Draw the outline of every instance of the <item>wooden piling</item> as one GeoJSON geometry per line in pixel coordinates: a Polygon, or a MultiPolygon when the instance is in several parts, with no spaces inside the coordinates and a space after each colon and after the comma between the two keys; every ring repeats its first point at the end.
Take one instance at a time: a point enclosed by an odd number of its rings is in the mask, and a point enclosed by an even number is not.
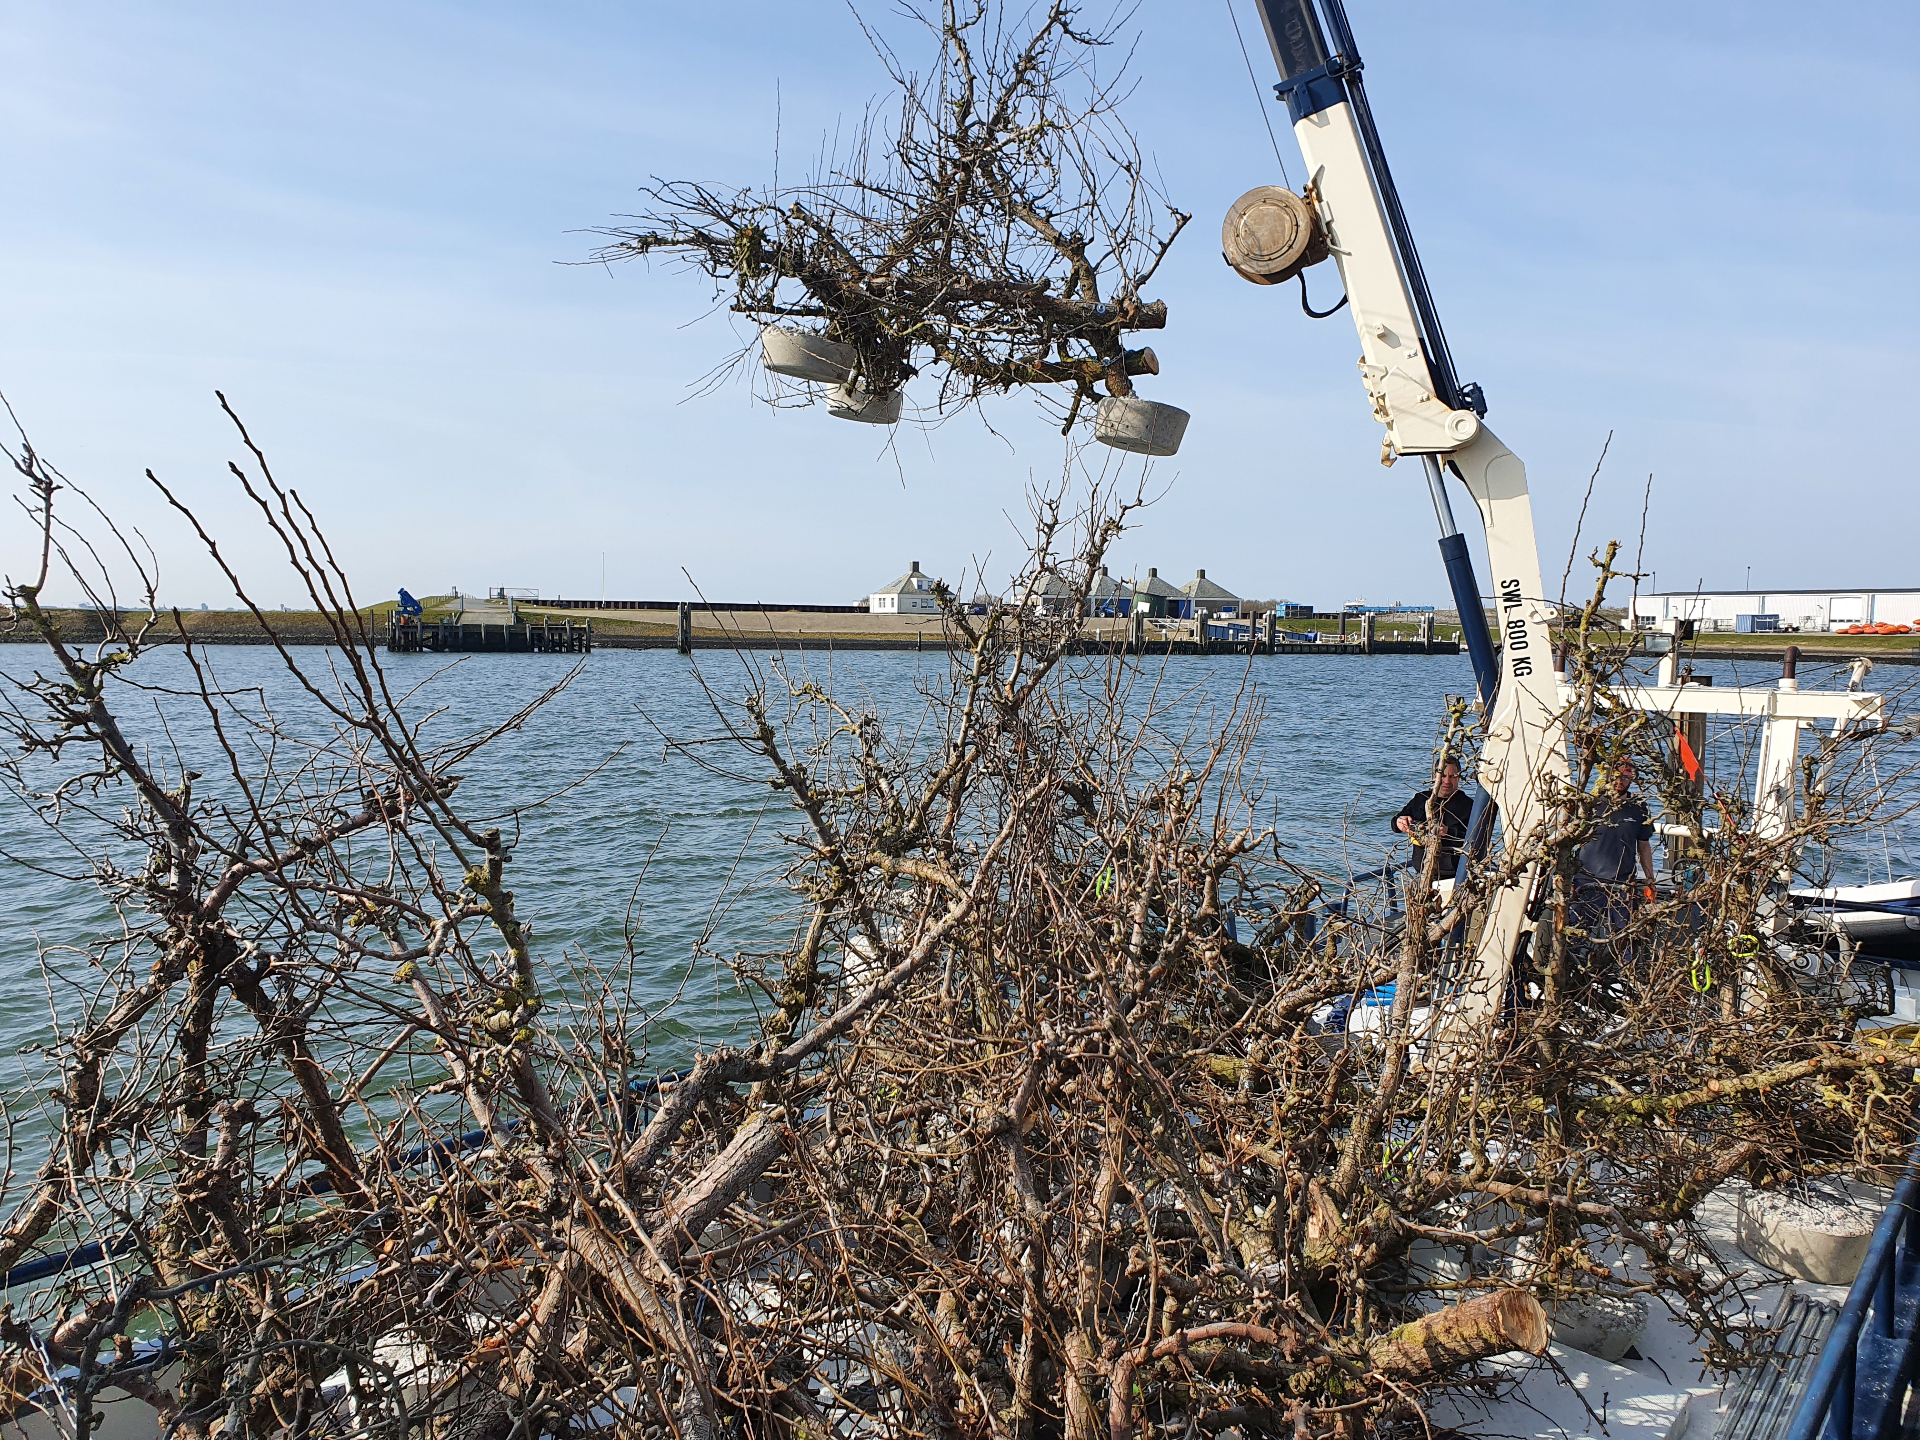
{"type": "Polygon", "coordinates": [[[692,635],[692,608],[690,602],[680,602],[677,609],[677,637],[676,648],[679,654],[686,656],[691,655],[693,646],[692,635]]]}

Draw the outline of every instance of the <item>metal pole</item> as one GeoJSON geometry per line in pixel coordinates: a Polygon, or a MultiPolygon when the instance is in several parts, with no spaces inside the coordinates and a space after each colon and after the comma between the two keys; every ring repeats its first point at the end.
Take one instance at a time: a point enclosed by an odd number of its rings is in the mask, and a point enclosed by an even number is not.
{"type": "Polygon", "coordinates": [[[1431,496],[1442,538],[1457,535],[1459,531],[1454,519],[1442,471],[1436,457],[1430,454],[1422,456],[1431,496]]]}
{"type": "Polygon", "coordinates": [[[1466,541],[1454,521],[1443,473],[1436,456],[1421,456],[1441,533],[1439,544],[1464,639],[1474,668],[1478,693],[1484,711],[1490,713],[1498,680],[1498,669],[1493,642],[1479,594],[1477,580],[1466,541]]]}
{"type": "Polygon", "coordinates": [[[1878,1283],[1874,1303],[1875,1317],[1880,1335],[1891,1337],[1894,1333],[1895,1281],[1898,1267],[1897,1260],[1890,1255],[1882,1270],[1878,1283]]]}

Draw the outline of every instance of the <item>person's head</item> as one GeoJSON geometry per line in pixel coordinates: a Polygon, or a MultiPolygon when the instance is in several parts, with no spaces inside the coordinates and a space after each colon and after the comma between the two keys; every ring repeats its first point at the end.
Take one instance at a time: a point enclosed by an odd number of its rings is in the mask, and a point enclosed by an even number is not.
{"type": "Polygon", "coordinates": [[[1460,763],[1456,757],[1449,755],[1443,759],[1434,791],[1442,801],[1450,797],[1460,789],[1462,778],[1460,763]]]}
{"type": "Polygon", "coordinates": [[[1621,757],[1613,763],[1610,769],[1611,789],[1616,796],[1623,796],[1627,793],[1636,777],[1634,762],[1628,757],[1621,757]]]}

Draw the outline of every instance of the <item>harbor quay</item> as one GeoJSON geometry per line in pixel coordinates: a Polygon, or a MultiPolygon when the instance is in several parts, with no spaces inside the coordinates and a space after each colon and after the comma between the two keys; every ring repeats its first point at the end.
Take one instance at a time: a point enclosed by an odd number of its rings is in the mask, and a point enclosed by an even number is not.
{"type": "MultiPolygon", "coordinates": [[[[363,608],[352,642],[372,648],[468,653],[583,653],[595,649],[809,649],[938,651],[960,644],[939,613],[872,613],[864,607],[749,602],[613,601],[545,601],[449,623],[427,602],[424,629],[434,635],[393,645],[399,606],[390,601],[363,608]]],[[[1249,620],[1085,617],[1082,621],[1082,653],[1309,656],[1428,655],[1446,658],[1462,654],[1456,616],[1441,610],[1426,620],[1337,612],[1249,620]]],[[[326,616],[312,610],[195,610],[163,611],[149,637],[208,646],[274,643],[303,646],[341,643],[344,638],[326,616]]],[[[1703,634],[1686,642],[1686,653],[1700,659],[1778,661],[1790,637],[1803,658],[1813,662],[1845,662],[1865,655],[1877,664],[1920,665],[1920,639],[1913,635],[1703,634]]],[[[100,613],[77,608],[56,612],[64,636],[83,644],[107,638],[100,613]]],[[[0,643],[33,638],[0,612],[0,643]]]]}
{"type": "MultiPolygon", "coordinates": [[[[595,649],[820,649],[930,651],[955,648],[963,642],[939,613],[871,613],[863,607],[661,601],[553,602],[451,607],[426,601],[417,617],[388,601],[359,610],[357,623],[343,628],[329,616],[310,610],[164,610],[149,630],[149,640],[211,646],[274,643],[299,646],[349,643],[401,653],[585,653],[595,649]]],[[[1276,620],[1270,616],[1175,619],[1137,615],[1124,618],[1086,617],[1081,623],[1083,653],[1127,652],[1169,655],[1460,654],[1460,646],[1449,626],[1376,624],[1374,616],[1347,617],[1343,634],[1340,616],[1276,620]]],[[[62,634],[77,644],[108,639],[107,616],[78,608],[57,612],[62,634]]],[[[32,639],[24,626],[9,627],[0,613],[0,642],[32,639]]],[[[146,617],[126,614],[122,621],[136,624],[146,617]]],[[[1022,612],[1009,609],[1016,624],[1022,612]]]]}

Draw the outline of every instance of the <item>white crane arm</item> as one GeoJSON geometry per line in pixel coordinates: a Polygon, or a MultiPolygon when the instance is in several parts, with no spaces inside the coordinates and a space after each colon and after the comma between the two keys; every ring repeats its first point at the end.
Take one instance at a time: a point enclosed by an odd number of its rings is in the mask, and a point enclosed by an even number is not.
{"type": "MultiPolygon", "coordinates": [[[[1421,455],[1443,530],[1442,544],[1480,687],[1487,722],[1478,778],[1497,806],[1510,855],[1532,843],[1568,773],[1550,634],[1525,466],[1482,421],[1478,389],[1458,382],[1360,83],[1360,62],[1339,0],[1258,0],[1308,173],[1307,193],[1342,278],[1361,345],[1360,370],[1376,416],[1386,428],[1382,461],[1421,455]],[[1481,600],[1446,498],[1442,463],[1458,477],[1479,508],[1487,539],[1499,647],[1498,672],[1482,617],[1481,600]]],[[[1492,898],[1464,987],[1444,1007],[1455,1053],[1483,1032],[1504,1005],[1512,963],[1529,923],[1538,867],[1528,865],[1492,898]]],[[[1236,236],[1227,235],[1228,258],[1244,273],[1259,260],[1236,254],[1236,236]]]]}
{"type": "Polygon", "coordinates": [[[1294,126],[1309,172],[1308,199],[1316,201],[1333,259],[1339,268],[1361,344],[1360,371],[1377,418],[1387,429],[1383,458],[1389,462],[1398,455],[1451,453],[1473,439],[1482,425],[1471,409],[1455,409],[1437,396],[1412,298],[1391,240],[1381,199],[1376,193],[1352,108],[1343,102],[1306,116],[1294,126]]]}

